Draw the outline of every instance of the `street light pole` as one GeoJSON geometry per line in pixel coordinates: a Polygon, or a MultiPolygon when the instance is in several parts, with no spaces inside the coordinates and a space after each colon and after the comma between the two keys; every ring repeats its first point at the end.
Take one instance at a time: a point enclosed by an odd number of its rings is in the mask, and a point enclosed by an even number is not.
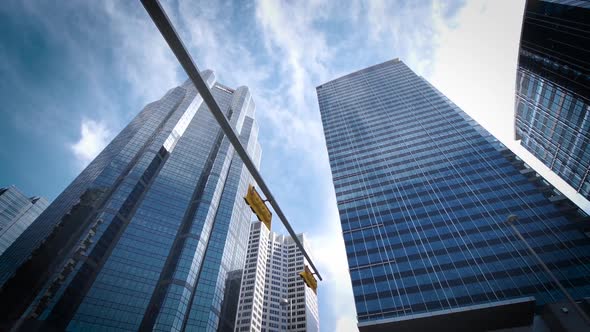
{"type": "Polygon", "coordinates": [[[566,289],[542,260],[535,251],[529,244],[527,240],[523,237],[519,230],[515,226],[514,224],[518,219],[517,215],[512,214],[507,217],[506,221],[510,226],[516,235],[525,245],[530,253],[537,261],[542,267],[552,280],[558,287],[578,313],[583,319],[588,326],[590,326],[590,318],[578,304],[574,300],[566,289]]]}
{"type": "Polygon", "coordinates": [[[220,126],[225,135],[249,172],[258,185],[280,220],[295,243],[317,275],[321,281],[322,277],[288,221],[269,189],[255,165],[242,145],[237,135],[217,103],[203,78],[200,73],[196,64],[193,60],[162,7],[158,0],[140,0],[149,15],[192,82],[213,116],[220,126]]]}

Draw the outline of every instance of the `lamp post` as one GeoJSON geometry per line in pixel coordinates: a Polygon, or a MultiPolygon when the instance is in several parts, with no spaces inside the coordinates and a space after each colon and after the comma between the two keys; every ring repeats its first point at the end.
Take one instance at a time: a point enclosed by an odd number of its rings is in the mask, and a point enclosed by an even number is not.
{"type": "Polygon", "coordinates": [[[287,330],[291,330],[292,329],[290,324],[293,322],[291,322],[292,316],[292,301],[293,300],[284,298],[280,300],[280,305],[283,307],[289,306],[289,313],[287,326],[288,326],[287,330]]]}
{"type": "Polygon", "coordinates": [[[506,222],[509,224],[516,235],[525,245],[530,253],[535,258],[552,280],[558,287],[585,322],[590,327],[590,319],[583,309],[578,305],[565,288],[552,272],[542,260],[518,230],[514,224],[518,219],[517,215],[512,214],[507,217],[506,222]]]}

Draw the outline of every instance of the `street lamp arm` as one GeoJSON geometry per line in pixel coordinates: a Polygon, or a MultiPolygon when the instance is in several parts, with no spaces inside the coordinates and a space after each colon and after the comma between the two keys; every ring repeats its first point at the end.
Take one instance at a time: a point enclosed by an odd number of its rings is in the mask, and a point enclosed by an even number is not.
{"type": "Polygon", "coordinates": [[[279,218],[298,247],[313,269],[317,274],[318,278],[322,281],[322,277],[291,226],[286,217],[280,208],[253,162],[250,158],[230,124],[212,95],[206,83],[200,74],[198,68],[171,23],[158,0],[141,0],[144,7],[157,27],[196,88],[233,147],[271,205],[279,218]]]}

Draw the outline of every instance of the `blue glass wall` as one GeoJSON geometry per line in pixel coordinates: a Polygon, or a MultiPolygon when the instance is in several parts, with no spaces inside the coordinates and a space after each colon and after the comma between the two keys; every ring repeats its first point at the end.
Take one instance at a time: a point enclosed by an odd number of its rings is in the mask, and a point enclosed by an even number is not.
{"type": "Polygon", "coordinates": [[[554,1],[528,0],[525,8],[520,45],[516,87],[515,124],[516,136],[524,147],[586,198],[590,200],[590,65],[587,60],[590,56],[590,31],[588,25],[590,14],[590,1],[554,1]]]}
{"type": "Polygon", "coordinates": [[[14,186],[4,188],[0,188],[0,255],[30,226],[49,204],[45,198],[41,197],[27,197],[14,186]]]}
{"type": "MultiPolygon", "coordinates": [[[[243,198],[251,178],[194,87],[188,80],[183,86],[172,89],[160,100],[150,104],[138,115],[62,194],[43,216],[44,226],[50,230],[80,199],[81,194],[90,190],[99,197],[76,237],[75,243],[51,267],[51,276],[31,302],[24,316],[31,327],[76,330],[98,329],[180,331],[184,329],[217,330],[228,272],[243,269],[250,221],[250,209],[246,207],[243,198]]],[[[204,75],[215,98],[257,163],[260,157],[253,103],[248,88],[230,89],[216,82],[212,72],[206,71],[204,75]]],[[[33,246],[31,241],[22,245],[33,246]]]]}
{"type": "Polygon", "coordinates": [[[533,295],[539,305],[562,297],[504,221],[511,212],[521,217],[517,227],[567,288],[578,298],[590,295],[590,241],[576,224],[563,217],[561,212],[499,151],[505,148],[461,110],[399,60],[392,60],[339,78],[316,87],[349,265],[359,322],[437,311],[533,295]]]}

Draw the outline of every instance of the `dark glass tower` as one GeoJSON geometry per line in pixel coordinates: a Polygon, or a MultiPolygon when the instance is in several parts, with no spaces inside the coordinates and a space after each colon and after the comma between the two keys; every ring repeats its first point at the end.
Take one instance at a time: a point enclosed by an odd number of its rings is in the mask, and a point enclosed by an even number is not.
{"type": "Polygon", "coordinates": [[[509,214],[519,215],[518,229],[576,299],[590,295],[590,242],[577,223],[565,217],[565,212],[554,204],[556,194],[549,187],[538,185],[535,174],[465,113],[403,63],[395,59],[350,74],[318,86],[317,92],[348,260],[359,324],[362,331],[375,327],[377,332],[397,328],[401,331],[421,331],[437,327],[441,330],[463,331],[488,330],[531,324],[534,308],[563,297],[505,222],[509,214]]]}
{"type": "Polygon", "coordinates": [[[0,188],[0,256],[22,233],[22,232],[28,228],[48,205],[48,201],[42,197],[27,197],[14,186],[4,188],[0,188]]]}
{"type": "Polygon", "coordinates": [[[516,137],[524,147],[586,198],[590,198],[590,2],[566,0],[556,1],[528,0],[526,4],[522,28],[516,85],[515,120],[516,137]]]}
{"type": "MultiPolygon", "coordinates": [[[[161,99],[147,105],[48,208],[40,217],[35,228],[29,229],[8,250],[10,255],[0,261],[2,270],[1,310],[0,315],[4,328],[16,323],[23,331],[40,330],[153,330],[164,331],[199,330],[216,330],[219,324],[228,273],[243,269],[250,223],[250,210],[242,199],[252,179],[191,83],[187,82],[171,90],[161,99]]],[[[247,87],[231,89],[218,83],[210,70],[203,73],[216,99],[255,161],[259,163],[260,155],[253,101],[247,87]]]]}

